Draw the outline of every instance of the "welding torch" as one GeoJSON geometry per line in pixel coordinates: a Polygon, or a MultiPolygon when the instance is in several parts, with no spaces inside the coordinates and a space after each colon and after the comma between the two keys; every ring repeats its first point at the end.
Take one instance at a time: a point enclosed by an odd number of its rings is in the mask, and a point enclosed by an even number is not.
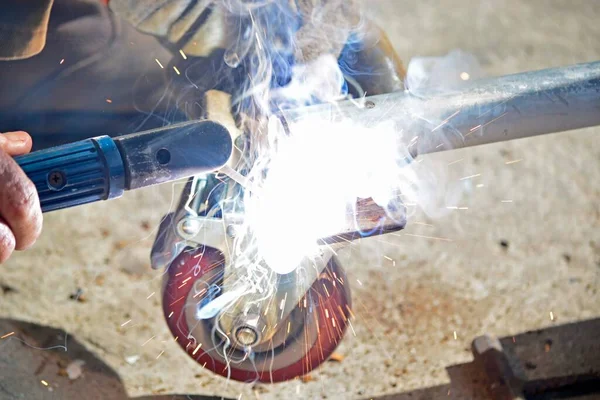
{"type": "Polygon", "coordinates": [[[168,182],[219,169],[229,160],[233,147],[231,137],[228,130],[216,122],[204,120],[180,123],[156,129],[125,135],[115,138],[105,135],[42,150],[16,157],[15,160],[34,184],[38,193],[42,211],[47,212],[119,197],[126,191],[168,182]]]}

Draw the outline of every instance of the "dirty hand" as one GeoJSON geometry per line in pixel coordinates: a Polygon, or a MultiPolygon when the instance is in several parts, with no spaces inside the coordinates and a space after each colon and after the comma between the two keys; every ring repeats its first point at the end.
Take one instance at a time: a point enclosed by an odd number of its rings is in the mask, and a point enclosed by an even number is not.
{"type": "Polygon", "coordinates": [[[11,157],[28,153],[31,149],[32,143],[31,138],[26,132],[8,132],[0,135],[0,263],[4,262],[10,257],[14,250],[24,250],[33,245],[41,232],[42,224],[42,214],[38,196],[35,186],[11,157]]]}

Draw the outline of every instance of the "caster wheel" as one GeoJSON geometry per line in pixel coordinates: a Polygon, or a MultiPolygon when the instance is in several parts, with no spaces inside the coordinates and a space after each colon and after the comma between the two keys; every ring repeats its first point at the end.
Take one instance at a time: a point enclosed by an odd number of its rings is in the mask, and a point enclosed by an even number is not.
{"type": "MultiPolygon", "coordinates": [[[[202,306],[220,295],[224,272],[224,257],[218,250],[208,247],[201,247],[183,252],[169,267],[164,279],[163,294],[163,310],[168,326],[179,345],[197,362],[205,368],[225,377],[244,382],[278,382],[292,379],[305,374],[317,367],[331,355],[342,339],[351,315],[350,292],[345,274],[335,257],[331,258],[326,267],[287,317],[275,324],[274,333],[268,340],[248,346],[236,346],[219,327],[220,314],[211,319],[198,319],[198,311],[202,306]]],[[[238,330],[237,337],[245,333],[238,330]]]]}

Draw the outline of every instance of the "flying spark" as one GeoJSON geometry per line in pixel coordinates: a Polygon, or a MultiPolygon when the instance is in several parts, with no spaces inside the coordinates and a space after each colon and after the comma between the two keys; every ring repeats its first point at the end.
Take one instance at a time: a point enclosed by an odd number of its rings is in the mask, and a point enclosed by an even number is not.
{"type": "Polygon", "coordinates": [[[356,337],[356,333],[352,324],[350,320],[348,320],[348,323],[352,331],[354,336],[356,337]]]}
{"type": "Polygon", "coordinates": [[[121,327],[123,327],[130,323],[132,320],[130,320],[132,319],[128,320],[121,324],[121,327]]]}
{"type": "Polygon", "coordinates": [[[449,163],[448,166],[455,164],[459,162],[464,161],[464,158],[460,158],[462,159],[459,159],[449,163]]]}
{"type": "Polygon", "coordinates": [[[152,292],[148,297],[147,295],[147,299],[150,299],[155,293],[156,292],[152,292]]]}
{"type": "Polygon", "coordinates": [[[180,75],[180,72],[176,66],[173,66],[174,71],[178,74],[176,75],[180,75]]]}
{"type": "Polygon", "coordinates": [[[523,160],[521,159],[518,159],[514,160],[505,162],[506,165],[509,165],[517,163],[523,160]]]}
{"type": "Polygon", "coordinates": [[[155,59],[156,63],[160,66],[160,68],[164,69],[164,67],[161,63],[156,57],[155,59]]]}
{"type": "Polygon", "coordinates": [[[429,236],[414,234],[405,233],[404,235],[407,236],[417,237],[422,238],[438,240],[450,242],[454,241],[453,240],[448,238],[437,237],[429,236]]]}
{"type": "Polygon", "coordinates": [[[198,352],[202,345],[202,343],[199,343],[197,347],[194,350],[192,354],[192,355],[196,355],[197,351],[198,352]]]}
{"type": "Polygon", "coordinates": [[[187,57],[185,53],[184,54],[183,50],[180,49],[179,52],[181,55],[183,59],[187,59],[187,57]]]}
{"type": "Polygon", "coordinates": [[[4,339],[13,335],[14,335],[15,332],[14,331],[9,333],[8,333],[1,337],[0,338],[0,339],[4,339]]]}
{"type": "Polygon", "coordinates": [[[511,203],[514,201],[512,200],[501,200],[502,203],[511,203]]]}
{"type": "Polygon", "coordinates": [[[426,226],[433,227],[434,227],[434,225],[420,222],[413,222],[413,224],[426,226]]]}
{"type": "Polygon", "coordinates": [[[481,176],[481,174],[475,174],[473,175],[467,176],[459,179],[462,180],[460,181],[465,180],[481,176]]]}
{"type": "Polygon", "coordinates": [[[449,120],[458,114],[461,110],[460,109],[448,117],[444,120],[437,126],[431,131],[432,133],[440,128],[449,122],[449,120]]]}
{"type": "Polygon", "coordinates": [[[45,386],[49,386],[48,382],[44,381],[46,380],[41,380],[41,383],[45,386]]]}
{"type": "Polygon", "coordinates": [[[164,350],[160,352],[156,358],[157,360],[165,351],[164,350]]]}
{"type": "Polygon", "coordinates": [[[554,315],[552,311],[550,311],[549,316],[550,316],[550,320],[553,321],[554,319],[554,315]]]}
{"type": "Polygon", "coordinates": [[[62,64],[64,63],[65,59],[64,58],[62,59],[61,60],[59,64],[63,65],[62,64]]]}
{"type": "Polygon", "coordinates": [[[147,340],[147,341],[142,344],[142,347],[149,343],[149,342],[155,338],[155,336],[152,336],[152,337],[147,340]]]}
{"type": "Polygon", "coordinates": [[[454,330],[453,335],[454,339],[457,340],[457,332],[455,331],[454,330]]]}

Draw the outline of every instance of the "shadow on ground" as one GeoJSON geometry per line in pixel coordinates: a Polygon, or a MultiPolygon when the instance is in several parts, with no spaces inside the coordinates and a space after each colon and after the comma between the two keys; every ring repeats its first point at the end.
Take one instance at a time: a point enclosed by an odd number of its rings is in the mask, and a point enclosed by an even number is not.
{"type": "MultiPolygon", "coordinates": [[[[542,329],[500,339],[484,336],[475,339],[473,343],[474,362],[450,366],[446,369],[450,379],[449,384],[381,397],[376,400],[401,400],[474,399],[480,400],[495,399],[527,399],[576,398],[580,400],[596,399],[600,398],[600,361],[597,356],[600,344],[596,336],[600,329],[600,318],[542,329]]],[[[10,319],[0,319],[0,398],[4,400],[21,399],[51,399],[72,400],[76,399],[155,400],[216,400],[221,398],[193,395],[178,395],[174,394],[129,398],[118,374],[73,337],[58,329],[10,319]],[[68,376],[76,360],[81,360],[84,364],[75,380],[68,376]]]]}
{"type": "MultiPolygon", "coordinates": [[[[121,380],[115,371],[82,345],[76,338],[58,329],[10,319],[0,319],[0,333],[3,337],[0,341],[0,398],[4,400],[23,399],[55,399],[68,400],[85,398],[91,400],[102,399],[129,400],[121,380]],[[83,372],[77,379],[69,379],[66,368],[76,360],[84,361],[83,372]]],[[[220,398],[203,396],[175,395],[167,395],[138,397],[134,400],[215,400],[220,398]]]]}

